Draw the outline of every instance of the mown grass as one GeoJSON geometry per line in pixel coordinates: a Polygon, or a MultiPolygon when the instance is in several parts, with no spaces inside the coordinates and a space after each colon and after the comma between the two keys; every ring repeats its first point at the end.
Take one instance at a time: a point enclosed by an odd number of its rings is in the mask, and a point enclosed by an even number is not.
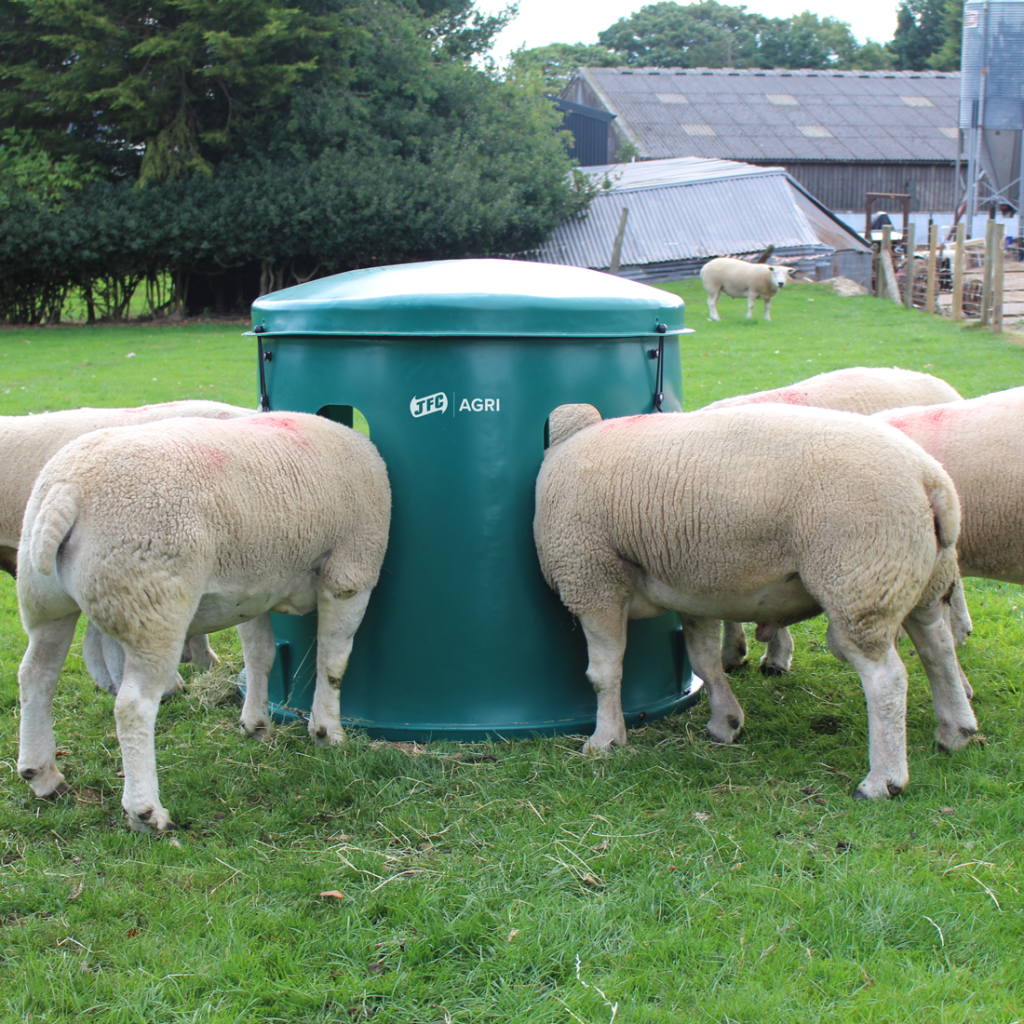
{"type": "MultiPolygon", "coordinates": [[[[237,703],[201,682],[160,710],[158,748],[162,794],[183,829],[160,840],[127,832],[120,807],[120,767],[110,698],[95,690],[74,650],[57,696],[56,733],[74,796],[53,804],[36,802],[15,771],[17,720],[16,670],[24,645],[9,580],[0,592],[0,1021],[66,1022],[83,1014],[99,1022],[369,1021],[546,1024],[633,1022],[1010,1022],[1023,1019],[1021,826],[1024,821],[1021,702],[1022,594],[1014,585],[968,581],[975,631],[962,654],[986,742],[951,757],[935,751],[927,684],[906,641],[901,650],[912,674],[907,727],[912,784],[899,800],[866,804],[848,796],[866,769],[866,719],[858,679],[826,653],[821,620],[798,626],[795,670],[787,679],[764,680],[751,664],[733,679],[748,720],[740,745],[720,748],[701,736],[706,707],[640,729],[610,758],[584,758],[577,738],[397,747],[354,735],[342,749],[315,750],[300,726],[281,727],[269,745],[243,740],[236,732],[237,703]]],[[[969,396],[1020,382],[1024,350],[1009,342],[868,299],[838,300],[813,285],[797,285],[775,300],[775,323],[743,322],[744,306],[722,302],[722,324],[706,322],[700,285],[683,283],[693,334],[683,340],[686,407],[848,364],[899,365],[936,372],[969,396]]],[[[256,362],[238,327],[67,329],[0,333],[0,412],[26,412],[68,404],[124,404],[208,395],[253,406],[256,362]]],[[[239,667],[233,633],[214,638],[228,677],[239,667]]]]}

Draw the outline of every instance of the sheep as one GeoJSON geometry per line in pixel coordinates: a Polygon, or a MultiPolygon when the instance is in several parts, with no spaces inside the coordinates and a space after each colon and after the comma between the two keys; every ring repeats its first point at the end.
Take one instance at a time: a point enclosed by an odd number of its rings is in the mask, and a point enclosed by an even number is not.
{"type": "Polygon", "coordinates": [[[709,320],[720,321],[716,304],[722,292],[732,298],[747,297],[747,319],[752,318],[755,301],[760,297],[765,303],[765,320],[770,321],[770,307],[772,299],[788,282],[791,268],[779,265],[757,264],[729,257],[720,257],[711,260],[701,268],[700,276],[708,295],[709,320]]]}
{"type": "Polygon", "coordinates": [[[905,723],[907,674],[893,643],[901,622],[913,639],[932,686],[939,746],[952,751],[965,745],[977,728],[942,611],[942,600],[955,582],[959,502],[951,480],[936,461],[894,429],[854,414],[768,405],[704,412],[641,415],[603,421],[593,406],[559,406],[549,417],[550,444],[537,479],[534,535],[543,575],[584,629],[589,655],[587,675],[597,694],[596,728],[584,749],[593,751],[627,742],[620,693],[627,620],[678,611],[694,671],[705,680],[711,711],[708,732],[717,742],[734,742],[743,725],[743,714],[722,672],[717,621],[757,621],[761,633],[826,612],[830,650],[855,668],[864,686],[869,720],[870,770],[853,795],[881,799],[901,792],[908,783],[905,723]]]}
{"type": "Polygon", "coordinates": [[[161,693],[173,675],[186,637],[238,625],[248,685],[239,725],[248,736],[270,736],[267,677],[276,653],[269,612],[318,613],[317,676],[308,730],[318,744],[342,742],[339,690],[356,632],[381,569],[390,523],[390,489],[385,465],[368,437],[313,414],[267,412],[236,420],[185,419],[96,431],[66,445],[42,470],[28,503],[18,554],[17,591],[22,622],[30,640],[19,670],[21,713],[18,771],[39,798],[58,796],[69,788],[55,763],[52,706],[57,680],[81,612],[121,645],[125,655],[123,681],[114,706],[125,777],[122,803],[132,829],[162,832],[175,826],[159,798],[153,732],[161,693]]]}
{"type": "MultiPolygon", "coordinates": [[[[929,374],[897,368],[852,367],[826,372],[785,387],[727,398],[704,406],[705,410],[728,408],[749,404],[773,403],[843,410],[867,415],[898,406],[941,403],[959,400],[961,396],[954,388],[939,378],[929,374]]],[[[790,671],[794,644],[788,629],[779,629],[772,637],[760,662],[760,671],[766,675],[780,675],[790,671]]],[[[725,671],[732,671],[746,662],[747,644],[742,625],[738,623],[723,623],[722,655],[725,671]]],[[[971,624],[959,585],[952,610],[955,639],[959,640],[970,632],[971,624]]]]}
{"type": "Polygon", "coordinates": [[[726,398],[703,406],[704,411],[752,404],[773,403],[847,411],[868,415],[899,406],[933,404],[960,400],[961,396],[954,388],[943,380],[930,374],[893,367],[852,367],[825,372],[785,387],[726,398]]]}
{"type": "MultiPolygon", "coordinates": [[[[34,482],[46,462],[68,442],[95,429],[139,424],[172,418],[197,417],[224,419],[253,415],[255,411],[213,401],[189,400],[130,408],[83,408],[20,416],[0,416],[0,450],[3,454],[3,468],[0,472],[0,569],[13,576],[16,572],[16,556],[24,513],[34,482]]],[[[123,660],[115,644],[103,637],[90,624],[83,642],[83,654],[88,671],[99,686],[116,696],[117,684],[116,666],[123,660]]],[[[220,662],[205,636],[194,636],[183,652],[183,659],[207,670],[220,662]]],[[[180,688],[180,680],[176,677],[172,689],[180,688]]]]}
{"type": "Polygon", "coordinates": [[[962,510],[961,529],[957,546],[960,575],[1024,584],[1024,472],[1021,441],[1024,424],[1024,387],[1018,387],[959,402],[892,409],[877,414],[870,418],[900,430],[941,463],[957,487],[962,510]]]}

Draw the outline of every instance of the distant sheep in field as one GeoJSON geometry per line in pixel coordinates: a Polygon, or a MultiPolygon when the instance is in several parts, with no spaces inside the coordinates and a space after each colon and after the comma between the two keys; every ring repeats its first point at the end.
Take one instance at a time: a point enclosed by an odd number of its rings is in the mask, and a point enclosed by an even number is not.
{"type": "Polygon", "coordinates": [[[627,620],[678,611],[694,671],[705,680],[711,711],[708,732],[717,742],[733,742],[743,726],[743,714],[723,673],[717,621],[756,621],[762,633],[826,612],[831,652],[853,665],[862,682],[868,707],[870,770],[854,795],[872,798],[898,794],[908,783],[905,724],[907,675],[893,642],[902,623],[913,640],[932,687],[939,745],[949,750],[963,747],[977,728],[942,611],[943,599],[955,582],[959,503],[951,480],[938,463],[897,431],[853,414],[767,405],[681,414],[643,415],[603,421],[592,406],[572,405],[554,409],[549,420],[550,444],[537,480],[534,534],[543,574],[571,613],[578,616],[589,646],[588,678],[598,694],[597,726],[586,748],[598,749],[627,742],[620,693],[627,620]]]}
{"type": "Polygon", "coordinates": [[[747,297],[747,318],[752,318],[755,301],[760,298],[765,302],[765,321],[770,321],[770,309],[772,298],[789,282],[790,266],[759,264],[729,257],[720,257],[711,260],[701,269],[700,276],[708,295],[707,300],[710,320],[720,321],[717,306],[718,299],[723,292],[731,298],[747,297]]]}
{"type": "MultiPolygon", "coordinates": [[[[953,402],[961,399],[959,393],[946,382],[930,374],[896,368],[853,367],[826,372],[784,387],[731,397],[709,404],[704,410],[730,408],[743,405],[771,403],[849,411],[867,415],[899,406],[953,402]]],[[[788,629],[779,629],[772,637],[760,663],[760,670],[767,675],[782,675],[790,670],[794,644],[788,629]]],[[[722,659],[727,672],[742,666],[747,656],[747,644],[741,623],[723,623],[722,659]]],[[[953,610],[955,639],[960,640],[970,632],[971,625],[962,593],[962,587],[958,586],[953,610]]]]}
{"type": "Polygon", "coordinates": [[[21,617],[30,641],[19,670],[21,722],[18,770],[39,797],[57,796],[68,789],[55,761],[52,709],[55,687],[81,612],[124,648],[124,672],[115,710],[125,778],[123,804],[133,829],[162,831],[174,826],[159,799],[153,729],[161,696],[174,675],[183,644],[189,636],[239,626],[248,686],[239,724],[248,735],[266,737],[270,732],[267,678],[276,653],[269,612],[318,613],[317,674],[308,732],[319,744],[343,741],[338,692],[356,633],[381,570],[390,522],[390,490],[385,466],[372,443],[360,433],[317,416],[294,413],[263,413],[236,420],[181,419],[145,426],[96,431],[68,444],[43,468],[28,502],[18,556],[17,587],[21,617]]]}
{"type": "MultiPolygon", "coordinates": [[[[135,425],[173,418],[192,417],[227,419],[254,415],[255,411],[213,401],[188,400],[131,408],[81,408],[29,415],[0,417],[0,569],[14,576],[16,572],[16,556],[25,509],[35,481],[46,462],[67,443],[95,429],[135,425]]],[[[99,686],[117,695],[116,666],[122,659],[117,647],[90,625],[83,640],[83,656],[90,674],[99,686]]],[[[185,650],[186,659],[202,668],[210,668],[219,663],[205,636],[195,636],[185,650]]],[[[176,677],[171,690],[178,688],[179,681],[176,677]]]]}

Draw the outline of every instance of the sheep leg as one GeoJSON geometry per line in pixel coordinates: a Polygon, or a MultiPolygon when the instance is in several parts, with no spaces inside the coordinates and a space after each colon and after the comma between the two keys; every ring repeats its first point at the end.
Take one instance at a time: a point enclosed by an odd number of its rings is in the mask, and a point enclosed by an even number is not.
{"type": "Polygon", "coordinates": [[[753,290],[752,290],[747,293],[748,303],[748,307],[746,319],[751,319],[753,316],[753,311],[757,296],[753,290]]]}
{"type": "Polygon", "coordinates": [[[719,321],[720,317],[717,310],[717,302],[722,290],[719,286],[719,288],[708,291],[707,301],[709,312],[709,319],[713,321],[719,321]]]}
{"type": "Polygon", "coordinates": [[[593,753],[615,745],[626,745],[626,729],[621,703],[622,662],[626,646],[628,606],[612,607],[582,614],[578,617],[587,641],[588,659],[587,676],[597,695],[597,710],[595,731],[583,746],[583,753],[593,753]]]}
{"type": "Polygon", "coordinates": [[[839,660],[851,664],[860,678],[866,699],[869,737],[869,773],[853,793],[855,799],[886,798],[900,794],[910,780],[906,754],[906,705],[908,681],[906,670],[893,644],[889,644],[882,656],[872,657],[861,651],[847,638],[840,638],[830,621],[827,636],[830,650],[839,660]]]}
{"type": "Polygon", "coordinates": [[[220,660],[212,649],[207,634],[191,636],[186,643],[186,648],[189,652],[191,663],[203,670],[208,670],[220,664],[220,660]]]}
{"type": "Polygon", "coordinates": [[[103,635],[97,627],[90,621],[87,625],[83,640],[83,646],[82,650],[84,663],[90,676],[99,688],[116,697],[120,681],[120,676],[116,681],[108,666],[103,647],[103,635]]]}
{"type": "Polygon", "coordinates": [[[783,627],[776,630],[768,642],[767,648],[759,663],[759,671],[766,676],[777,676],[786,674],[790,671],[794,646],[792,636],[788,628],[783,627]]]}
{"type": "MultiPolygon", "coordinates": [[[[123,679],[125,655],[122,646],[114,639],[101,632],[93,623],[88,623],[83,641],[83,657],[89,674],[98,687],[116,697],[123,679]]],[[[161,699],[167,699],[185,690],[184,680],[176,673],[161,699]]]]}
{"type": "Polygon", "coordinates": [[[372,588],[365,588],[359,591],[321,592],[318,598],[317,676],[308,728],[309,734],[319,746],[344,742],[345,735],[340,716],[340,688],[352,649],[354,636],[365,614],[372,588]]]}
{"type": "Polygon", "coordinates": [[[72,642],[79,613],[75,612],[62,618],[28,626],[29,644],[18,671],[21,710],[18,773],[28,782],[38,798],[54,798],[67,793],[70,788],[56,765],[56,748],[53,730],[53,702],[58,679],[72,642]]]}
{"type": "Polygon", "coordinates": [[[973,629],[973,625],[966,602],[962,578],[958,577],[947,606],[948,624],[951,630],[956,646],[960,646],[970,635],[973,629]]]}
{"type": "Polygon", "coordinates": [[[689,618],[681,615],[680,620],[684,632],[687,649],[694,672],[703,679],[712,715],[705,729],[714,741],[722,743],[733,743],[740,732],[744,722],[743,712],[728,684],[722,666],[717,620],[689,618]]]}
{"type": "Polygon", "coordinates": [[[272,721],[269,710],[268,693],[268,679],[276,654],[276,646],[269,612],[237,626],[242,648],[246,677],[246,693],[238,725],[247,736],[268,739],[272,736],[272,721]]]}
{"type": "Polygon", "coordinates": [[[966,746],[977,731],[977,723],[967,697],[969,686],[959,664],[952,635],[946,624],[942,605],[936,604],[928,608],[915,609],[907,618],[904,625],[924,666],[931,688],[934,712],[938,723],[935,736],[938,745],[942,750],[955,751],[966,746]]]}
{"type": "MultiPolygon", "coordinates": [[[[765,321],[770,322],[770,308],[772,300],[772,296],[767,296],[764,298],[765,306],[765,321]]],[[[752,310],[754,300],[751,297],[750,306],[752,310]]]]}
{"type": "Polygon", "coordinates": [[[160,804],[155,752],[155,723],[162,695],[174,679],[183,640],[166,645],[164,650],[137,651],[125,650],[124,674],[115,704],[115,717],[125,779],[122,804],[133,830],[161,832],[175,828],[167,810],[160,804]]]}
{"type": "Polygon", "coordinates": [[[722,625],[722,635],[721,656],[724,672],[730,672],[736,670],[746,663],[748,652],[746,638],[742,623],[724,621],[722,625]]]}

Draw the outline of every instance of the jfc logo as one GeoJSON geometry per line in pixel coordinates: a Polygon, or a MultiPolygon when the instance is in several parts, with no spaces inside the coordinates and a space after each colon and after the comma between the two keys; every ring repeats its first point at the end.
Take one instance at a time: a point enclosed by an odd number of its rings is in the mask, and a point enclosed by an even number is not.
{"type": "Polygon", "coordinates": [[[433,413],[444,413],[448,406],[448,400],[445,393],[437,393],[423,398],[413,397],[410,403],[410,411],[413,417],[421,417],[433,413]]]}

